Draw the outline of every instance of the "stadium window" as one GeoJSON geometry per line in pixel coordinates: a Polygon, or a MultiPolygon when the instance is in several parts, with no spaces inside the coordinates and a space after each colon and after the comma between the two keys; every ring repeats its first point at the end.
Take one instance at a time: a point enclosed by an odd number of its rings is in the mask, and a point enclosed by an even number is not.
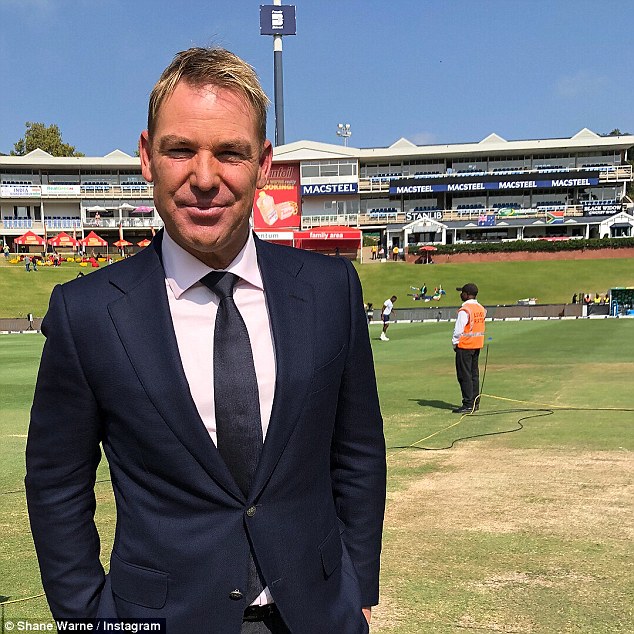
{"type": "Polygon", "coordinates": [[[317,177],[319,176],[319,166],[311,164],[302,165],[302,178],[306,178],[317,177]]]}

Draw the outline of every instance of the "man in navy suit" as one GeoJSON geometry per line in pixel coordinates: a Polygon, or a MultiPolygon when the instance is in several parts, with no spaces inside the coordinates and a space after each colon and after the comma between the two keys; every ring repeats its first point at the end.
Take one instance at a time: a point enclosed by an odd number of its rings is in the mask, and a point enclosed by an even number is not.
{"type": "MultiPolygon", "coordinates": [[[[55,289],[42,328],[47,338],[37,381],[27,447],[27,503],[45,591],[54,617],[165,618],[169,634],[273,632],[357,634],[368,631],[370,608],[378,602],[378,577],[385,495],[385,448],[370,346],[358,277],[349,262],[262,242],[249,229],[255,190],[264,186],[271,167],[272,147],[265,134],[267,100],[251,67],[226,50],[197,48],[179,53],[151,92],[147,129],[140,137],[141,164],[145,178],[154,184],[154,201],[166,228],[138,255],[55,289]],[[239,485],[216,443],[221,424],[215,392],[214,324],[222,297],[200,280],[217,271],[227,271],[237,279],[233,299],[248,333],[255,371],[263,444],[248,488],[239,485]],[[96,469],[101,457],[100,444],[108,460],[118,519],[107,575],[100,562],[100,540],[94,522],[96,469]],[[255,569],[258,597],[250,595],[255,569]]],[[[244,356],[219,360],[237,375],[246,364],[244,356]]],[[[236,399],[242,399],[238,377],[236,399]]]]}

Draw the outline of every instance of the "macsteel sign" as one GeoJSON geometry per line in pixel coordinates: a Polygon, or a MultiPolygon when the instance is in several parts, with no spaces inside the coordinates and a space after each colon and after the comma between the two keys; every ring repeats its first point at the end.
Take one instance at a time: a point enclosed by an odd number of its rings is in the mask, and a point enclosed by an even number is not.
{"type": "Polygon", "coordinates": [[[389,190],[389,194],[412,194],[446,192],[471,192],[495,190],[504,190],[550,188],[588,187],[598,185],[599,181],[598,177],[580,178],[557,179],[478,182],[443,183],[426,185],[416,184],[401,184],[393,181],[389,190]]]}
{"type": "Polygon", "coordinates": [[[358,192],[358,184],[356,183],[338,183],[328,184],[306,185],[302,185],[302,196],[330,195],[339,194],[354,194],[358,192]]]}
{"type": "Polygon", "coordinates": [[[260,5],[260,35],[296,35],[296,7],[293,5],[260,5]]]}

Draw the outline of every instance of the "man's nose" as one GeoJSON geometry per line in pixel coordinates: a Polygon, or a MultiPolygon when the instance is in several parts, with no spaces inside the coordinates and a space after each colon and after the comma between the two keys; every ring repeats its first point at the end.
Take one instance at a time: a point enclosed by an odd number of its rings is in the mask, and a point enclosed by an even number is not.
{"type": "Polygon", "coordinates": [[[214,156],[209,153],[202,153],[197,155],[194,161],[190,177],[190,184],[200,190],[204,191],[208,191],[218,186],[220,178],[220,163],[214,156]]]}

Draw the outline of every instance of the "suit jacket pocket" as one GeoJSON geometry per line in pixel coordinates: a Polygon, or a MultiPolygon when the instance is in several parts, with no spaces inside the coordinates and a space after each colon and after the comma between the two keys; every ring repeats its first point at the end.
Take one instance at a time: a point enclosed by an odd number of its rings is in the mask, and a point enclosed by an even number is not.
{"type": "Polygon", "coordinates": [[[329,385],[330,383],[339,378],[345,361],[346,346],[344,344],[337,353],[337,354],[325,363],[316,368],[311,379],[310,393],[315,393],[329,385]]]}
{"type": "Polygon", "coordinates": [[[168,587],[168,574],[163,572],[128,563],[121,559],[114,552],[111,557],[110,576],[113,594],[124,600],[144,607],[158,609],[162,608],[166,603],[168,587]]]}
{"type": "Polygon", "coordinates": [[[330,576],[341,564],[342,560],[342,546],[339,529],[338,527],[334,527],[326,538],[319,547],[323,567],[326,577],[330,576]]]}

